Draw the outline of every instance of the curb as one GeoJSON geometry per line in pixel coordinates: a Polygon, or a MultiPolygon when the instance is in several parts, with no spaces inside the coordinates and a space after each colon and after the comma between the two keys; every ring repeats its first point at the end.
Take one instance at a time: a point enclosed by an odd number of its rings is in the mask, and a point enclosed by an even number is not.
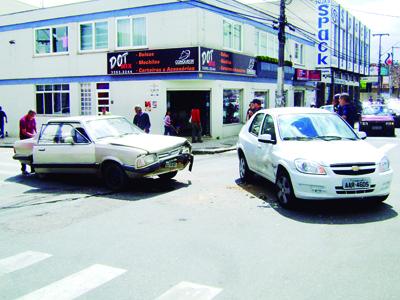
{"type": "Polygon", "coordinates": [[[192,154],[196,155],[215,154],[222,153],[235,150],[238,148],[236,146],[232,146],[232,147],[225,148],[209,149],[194,149],[192,150],[192,154]]]}
{"type": "Polygon", "coordinates": [[[13,148],[13,144],[0,144],[0,148],[13,148]]]}

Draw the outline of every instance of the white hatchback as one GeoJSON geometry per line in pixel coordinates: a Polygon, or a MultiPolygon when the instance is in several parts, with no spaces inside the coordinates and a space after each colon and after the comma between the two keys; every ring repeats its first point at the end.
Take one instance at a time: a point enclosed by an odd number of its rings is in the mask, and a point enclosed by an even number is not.
{"type": "Polygon", "coordinates": [[[277,198],[282,206],[292,206],[297,199],[316,200],[322,199],[353,198],[369,198],[378,201],[385,201],[389,195],[393,172],[388,159],[383,152],[364,141],[366,134],[362,133],[357,134],[350,126],[335,113],[324,110],[312,108],[274,108],[260,111],[251,118],[241,130],[238,142],[239,168],[241,180],[249,181],[254,173],[267,179],[277,185],[277,198]]]}

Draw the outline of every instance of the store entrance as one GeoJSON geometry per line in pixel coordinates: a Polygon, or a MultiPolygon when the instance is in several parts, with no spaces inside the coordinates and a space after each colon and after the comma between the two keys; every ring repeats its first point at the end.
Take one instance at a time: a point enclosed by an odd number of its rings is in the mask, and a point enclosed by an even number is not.
{"type": "Polygon", "coordinates": [[[167,91],[167,108],[171,113],[171,119],[175,128],[177,128],[178,136],[191,136],[191,125],[189,122],[191,110],[196,107],[200,109],[200,114],[201,118],[202,128],[203,135],[210,135],[210,91],[167,91]]]}

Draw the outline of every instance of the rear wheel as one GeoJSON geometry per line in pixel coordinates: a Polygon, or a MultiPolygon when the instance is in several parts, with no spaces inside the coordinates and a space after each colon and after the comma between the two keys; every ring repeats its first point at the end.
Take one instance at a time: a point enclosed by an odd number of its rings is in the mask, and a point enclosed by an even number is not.
{"type": "Polygon", "coordinates": [[[126,186],[128,182],[128,178],[125,172],[119,164],[110,162],[105,164],[102,169],[102,173],[106,186],[110,189],[114,191],[118,191],[123,190],[126,186]]]}
{"type": "Polygon", "coordinates": [[[251,182],[253,174],[252,173],[249,169],[248,166],[246,159],[244,156],[244,154],[240,154],[239,157],[239,171],[240,179],[244,182],[251,182]]]}
{"type": "Polygon", "coordinates": [[[288,208],[292,208],[295,206],[297,199],[295,196],[293,188],[289,174],[285,171],[281,170],[278,174],[276,182],[277,192],[277,199],[279,203],[282,207],[288,208]]]}
{"type": "Polygon", "coordinates": [[[166,173],[158,175],[159,178],[163,180],[170,180],[172,179],[177,175],[178,171],[174,171],[172,172],[166,173]]]}

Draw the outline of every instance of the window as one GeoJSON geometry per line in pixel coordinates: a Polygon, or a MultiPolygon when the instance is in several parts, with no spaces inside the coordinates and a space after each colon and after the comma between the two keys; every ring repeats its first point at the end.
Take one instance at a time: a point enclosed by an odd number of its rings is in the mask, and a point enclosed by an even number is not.
{"type": "Polygon", "coordinates": [[[80,24],[80,51],[90,51],[97,50],[108,49],[108,22],[104,21],[100,22],[96,22],[86,23],[80,24]]]}
{"type": "Polygon", "coordinates": [[[261,107],[264,108],[268,108],[269,106],[269,91],[256,91],[255,90],[253,99],[256,99],[261,101],[261,107]]]}
{"type": "Polygon", "coordinates": [[[300,64],[304,64],[304,58],[303,60],[304,54],[304,48],[303,44],[295,43],[294,46],[294,59],[296,63],[300,64]]]}
{"type": "Polygon", "coordinates": [[[224,90],[223,93],[223,124],[239,124],[241,121],[241,95],[242,91],[240,90],[234,89],[230,89],[228,90],[224,90]]]}
{"type": "Polygon", "coordinates": [[[44,114],[48,115],[57,114],[70,114],[70,103],[69,84],[58,84],[54,85],[36,85],[36,110],[37,114],[44,114]]]}
{"type": "Polygon", "coordinates": [[[40,54],[63,53],[68,53],[68,29],[67,25],[62,27],[53,27],[47,28],[35,29],[35,54],[42,55],[40,54]]]}
{"type": "Polygon", "coordinates": [[[266,32],[258,31],[256,31],[255,42],[256,40],[256,51],[258,56],[268,56],[268,52],[267,43],[268,36],[266,32]]]}
{"type": "Polygon", "coordinates": [[[240,24],[229,22],[225,20],[223,22],[223,44],[224,48],[225,48],[238,51],[242,51],[242,25],[240,24]]]}
{"type": "Polygon", "coordinates": [[[125,18],[117,19],[116,23],[117,31],[117,48],[125,48],[132,47],[130,48],[147,47],[146,19],[143,17],[139,17],[137,18],[125,18]]]}
{"type": "Polygon", "coordinates": [[[262,134],[267,134],[271,135],[272,140],[276,140],[276,135],[275,130],[274,121],[272,117],[273,116],[267,115],[265,118],[261,133],[262,134]]]}
{"type": "Polygon", "coordinates": [[[270,33],[268,33],[267,36],[267,56],[274,58],[278,58],[279,46],[278,39],[277,35],[270,33]]]}
{"type": "Polygon", "coordinates": [[[79,131],[69,124],[59,123],[61,124],[48,124],[44,129],[41,134],[39,144],[71,144],[72,142],[78,144],[86,144],[90,142],[86,136],[85,136],[79,131]]]}
{"type": "Polygon", "coordinates": [[[249,129],[249,132],[254,135],[257,136],[258,136],[261,128],[262,122],[264,118],[265,115],[262,113],[260,113],[256,115],[249,129]]]}
{"type": "Polygon", "coordinates": [[[81,106],[81,115],[91,115],[92,111],[92,95],[91,84],[89,83],[81,83],[80,86],[81,106]]]}

